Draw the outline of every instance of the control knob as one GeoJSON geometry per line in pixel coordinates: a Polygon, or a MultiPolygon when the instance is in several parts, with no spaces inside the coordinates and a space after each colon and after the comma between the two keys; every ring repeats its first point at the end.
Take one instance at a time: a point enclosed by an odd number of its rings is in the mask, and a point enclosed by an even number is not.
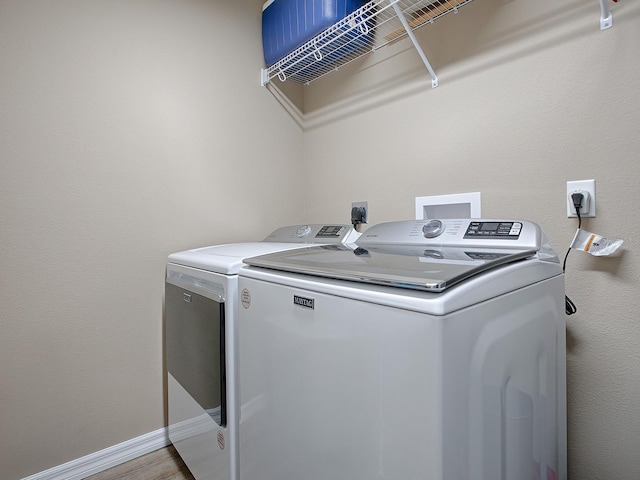
{"type": "Polygon", "coordinates": [[[434,238],[440,236],[444,232],[445,226],[443,222],[439,220],[429,220],[423,227],[423,234],[425,238],[434,238]]]}
{"type": "Polygon", "coordinates": [[[308,225],[301,225],[303,226],[299,226],[296,233],[299,238],[303,237],[309,234],[311,230],[311,227],[308,225]]]}

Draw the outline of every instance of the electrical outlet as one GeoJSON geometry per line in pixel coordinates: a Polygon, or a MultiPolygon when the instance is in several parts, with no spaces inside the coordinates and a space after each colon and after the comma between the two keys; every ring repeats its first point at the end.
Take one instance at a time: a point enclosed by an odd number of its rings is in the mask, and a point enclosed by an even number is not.
{"type": "Polygon", "coordinates": [[[368,202],[364,201],[362,202],[353,202],[351,212],[351,220],[354,225],[368,223],[368,202]]]}
{"type": "Polygon", "coordinates": [[[584,198],[580,212],[581,217],[596,217],[596,203],[595,180],[591,179],[592,180],[572,181],[567,181],[566,195],[565,199],[567,208],[567,217],[573,218],[577,216],[571,197],[571,193],[582,193],[584,198]]]}

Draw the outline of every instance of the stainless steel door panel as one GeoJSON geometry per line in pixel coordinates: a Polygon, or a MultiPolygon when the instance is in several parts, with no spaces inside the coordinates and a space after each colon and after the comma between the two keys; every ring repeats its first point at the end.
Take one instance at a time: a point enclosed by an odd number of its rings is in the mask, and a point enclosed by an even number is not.
{"type": "Polygon", "coordinates": [[[215,300],[166,282],[165,296],[166,312],[166,347],[167,369],[172,375],[203,409],[221,426],[226,426],[226,381],[224,303],[215,300]]]}

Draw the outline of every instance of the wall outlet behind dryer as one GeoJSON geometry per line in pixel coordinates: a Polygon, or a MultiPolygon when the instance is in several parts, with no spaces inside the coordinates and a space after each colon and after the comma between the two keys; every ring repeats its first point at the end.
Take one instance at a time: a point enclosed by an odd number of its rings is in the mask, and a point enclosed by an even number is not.
{"type": "Polygon", "coordinates": [[[366,224],[368,221],[368,201],[363,201],[361,202],[353,202],[351,210],[351,223],[355,226],[361,224],[366,224]]]}

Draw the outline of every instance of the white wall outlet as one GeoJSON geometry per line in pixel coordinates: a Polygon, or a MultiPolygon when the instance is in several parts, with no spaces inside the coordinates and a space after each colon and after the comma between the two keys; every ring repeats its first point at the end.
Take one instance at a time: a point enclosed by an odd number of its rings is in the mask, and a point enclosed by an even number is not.
{"type": "Polygon", "coordinates": [[[582,218],[587,217],[596,217],[596,202],[595,179],[590,180],[572,181],[567,181],[566,195],[565,199],[567,208],[567,217],[573,218],[577,216],[573,202],[571,198],[571,194],[579,192],[585,196],[585,199],[582,203],[582,207],[580,210],[580,214],[582,218]]]}

